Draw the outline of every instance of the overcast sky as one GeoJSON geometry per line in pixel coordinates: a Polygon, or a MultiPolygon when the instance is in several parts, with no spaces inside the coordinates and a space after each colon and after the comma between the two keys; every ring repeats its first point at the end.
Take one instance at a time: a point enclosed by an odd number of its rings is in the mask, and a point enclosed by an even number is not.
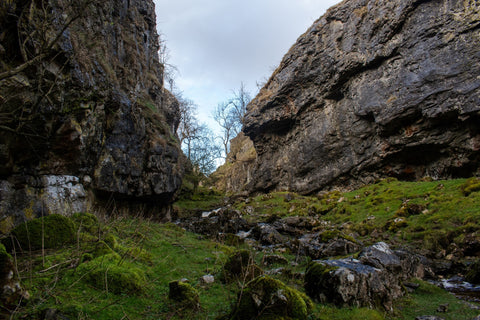
{"type": "Polygon", "coordinates": [[[269,77],[284,55],[300,35],[304,33],[328,8],[341,1],[337,0],[154,0],[156,5],[157,27],[162,39],[166,41],[170,54],[169,64],[175,65],[179,71],[176,80],[177,87],[182,91],[185,97],[194,101],[198,106],[200,120],[212,126],[211,114],[218,104],[231,98],[233,90],[238,90],[242,81],[253,97],[258,90],[256,84],[269,77]]]}

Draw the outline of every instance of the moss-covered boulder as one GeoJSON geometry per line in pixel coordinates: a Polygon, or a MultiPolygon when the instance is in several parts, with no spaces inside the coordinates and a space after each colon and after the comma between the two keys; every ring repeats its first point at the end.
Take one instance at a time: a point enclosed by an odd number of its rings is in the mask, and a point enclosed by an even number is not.
{"type": "Polygon", "coordinates": [[[260,320],[275,319],[306,319],[313,308],[313,304],[309,298],[301,292],[286,285],[280,281],[267,276],[261,276],[248,283],[244,291],[239,296],[239,300],[237,306],[233,311],[230,318],[232,320],[245,320],[256,319],[260,320]]]}
{"type": "MultiPolygon", "coordinates": [[[[14,238],[14,242],[17,249],[17,244],[20,250],[24,251],[29,250],[39,250],[43,248],[47,249],[60,247],[67,244],[73,243],[76,235],[74,222],[70,218],[57,214],[53,214],[44,217],[35,219],[21,224],[12,230],[11,234],[14,238]]],[[[5,241],[4,243],[9,251],[12,249],[12,241],[5,241]]]]}
{"type": "Polygon", "coordinates": [[[100,226],[99,225],[98,219],[94,214],[82,212],[80,212],[72,215],[72,220],[74,221],[76,229],[82,231],[87,232],[93,234],[97,234],[99,230],[100,226]]]}
{"type": "Polygon", "coordinates": [[[189,284],[185,282],[179,281],[173,281],[169,283],[169,299],[170,299],[178,303],[183,307],[188,308],[198,309],[200,306],[200,302],[199,295],[198,291],[189,284]]]}
{"type": "Polygon", "coordinates": [[[143,292],[146,284],[146,277],[145,272],[134,264],[127,261],[122,261],[119,255],[115,253],[109,253],[96,258],[80,265],[77,270],[82,275],[82,279],[86,282],[100,289],[117,294],[127,293],[130,294],[135,294],[143,292]]]}
{"type": "Polygon", "coordinates": [[[263,272],[260,267],[257,266],[253,256],[251,252],[247,250],[238,250],[231,254],[227,259],[223,267],[221,279],[226,283],[237,281],[245,282],[249,281],[262,274],[263,272]]]}

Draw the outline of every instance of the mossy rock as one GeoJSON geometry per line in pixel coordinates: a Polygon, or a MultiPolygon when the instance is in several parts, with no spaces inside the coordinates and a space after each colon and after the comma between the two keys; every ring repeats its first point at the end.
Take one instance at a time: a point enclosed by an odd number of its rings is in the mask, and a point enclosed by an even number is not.
{"type": "Polygon", "coordinates": [[[100,290],[104,290],[116,294],[128,293],[129,294],[139,294],[143,292],[146,284],[146,279],[145,272],[134,264],[127,261],[121,261],[119,254],[114,253],[101,256],[80,265],[77,270],[83,277],[82,279],[89,284],[96,287],[100,290]]]}
{"type": "Polygon", "coordinates": [[[467,179],[467,181],[463,184],[460,187],[460,188],[462,192],[465,196],[469,196],[471,193],[475,192],[480,191],[480,178],[472,177],[474,178],[467,179]]]}
{"type": "Polygon", "coordinates": [[[318,263],[313,261],[308,264],[305,274],[305,282],[304,287],[307,295],[315,299],[319,300],[318,293],[318,288],[323,286],[326,281],[325,280],[329,273],[339,268],[337,267],[333,267],[318,263]]]}
{"type": "Polygon", "coordinates": [[[249,282],[243,292],[239,296],[238,306],[234,309],[230,318],[232,320],[242,320],[257,319],[261,320],[276,319],[297,319],[301,320],[306,319],[313,308],[313,304],[309,298],[303,293],[286,285],[280,281],[267,276],[260,276],[249,282]]]}
{"type": "Polygon", "coordinates": [[[75,224],[77,230],[80,229],[81,231],[85,231],[92,234],[97,234],[99,230],[100,226],[99,225],[98,219],[94,214],[88,213],[79,212],[72,215],[72,217],[71,217],[75,224]]]}
{"type": "Polygon", "coordinates": [[[173,281],[169,283],[169,299],[181,304],[182,307],[189,308],[198,309],[200,306],[200,302],[199,295],[198,291],[189,284],[181,281],[173,281]]]}
{"type": "MultiPolygon", "coordinates": [[[[15,244],[20,246],[20,250],[38,250],[42,249],[42,238],[43,240],[43,247],[46,249],[60,248],[64,245],[73,243],[76,235],[74,223],[70,218],[59,214],[53,214],[26,222],[16,227],[11,233],[15,240],[15,244]]],[[[4,243],[8,250],[11,250],[11,241],[7,241],[4,243]]]]}
{"type": "Polygon", "coordinates": [[[338,230],[325,230],[319,234],[319,240],[323,243],[327,243],[332,240],[340,238],[350,241],[354,243],[358,243],[357,242],[352,236],[347,235],[343,233],[338,230]]]}
{"type": "Polygon", "coordinates": [[[480,284],[480,260],[478,260],[470,266],[467,273],[465,277],[468,282],[475,284],[480,284]]]}
{"type": "Polygon", "coordinates": [[[256,265],[254,258],[251,252],[247,250],[238,250],[230,255],[227,259],[223,267],[222,274],[222,279],[227,283],[240,280],[241,281],[249,281],[258,276],[264,273],[261,268],[256,265]]]}

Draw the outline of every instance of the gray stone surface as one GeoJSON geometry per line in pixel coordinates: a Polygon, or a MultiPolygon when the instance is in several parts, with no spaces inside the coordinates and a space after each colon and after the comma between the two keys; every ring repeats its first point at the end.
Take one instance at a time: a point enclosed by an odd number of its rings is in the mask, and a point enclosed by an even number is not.
{"type": "Polygon", "coordinates": [[[409,0],[401,1],[347,0],[332,8],[297,40],[261,91],[248,107],[243,131],[253,140],[257,154],[256,166],[249,187],[251,191],[279,189],[297,191],[305,193],[314,192],[328,186],[354,186],[387,176],[409,179],[424,177],[445,178],[471,175],[479,171],[480,147],[479,113],[480,109],[480,52],[479,48],[480,6],[475,0],[467,2],[452,0],[430,1],[409,0]]]}

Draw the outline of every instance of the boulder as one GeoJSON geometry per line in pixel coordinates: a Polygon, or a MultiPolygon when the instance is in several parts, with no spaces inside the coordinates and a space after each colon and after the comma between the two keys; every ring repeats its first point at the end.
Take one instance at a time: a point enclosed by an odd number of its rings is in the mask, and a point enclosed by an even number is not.
{"type": "Polygon", "coordinates": [[[340,306],[363,306],[376,308],[382,307],[391,312],[394,299],[404,296],[403,281],[409,278],[426,274],[418,271],[423,265],[420,263],[426,259],[420,259],[415,254],[413,259],[405,251],[401,251],[401,256],[396,255],[385,242],[379,242],[362,250],[357,259],[351,258],[332,260],[313,260],[309,265],[305,274],[305,289],[307,294],[314,299],[323,302],[330,302],[340,306]],[[415,265],[404,269],[404,265],[417,261],[415,265]]]}
{"type": "Polygon", "coordinates": [[[199,292],[189,284],[185,282],[179,281],[173,281],[169,283],[169,299],[170,299],[178,303],[183,307],[197,309],[200,307],[199,292]]]}
{"type": "Polygon", "coordinates": [[[371,266],[362,264],[361,261],[351,258],[336,260],[314,260],[308,267],[305,274],[305,289],[307,294],[314,299],[323,303],[328,302],[344,307],[349,306],[378,308],[383,307],[387,310],[392,310],[392,304],[395,299],[403,295],[402,288],[396,276],[385,270],[378,269],[371,266]]]}
{"type": "Polygon", "coordinates": [[[309,298],[297,290],[289,287],[280,281],[267,276],[260,276],[247,284],[245,288],[239,296],[239,300],[229,319],[236,320],[245,320],[256,319],[260,320],[277,319],[295,319],[302,320],[306,319],[313,308],[313,305],[309,298]]]}

